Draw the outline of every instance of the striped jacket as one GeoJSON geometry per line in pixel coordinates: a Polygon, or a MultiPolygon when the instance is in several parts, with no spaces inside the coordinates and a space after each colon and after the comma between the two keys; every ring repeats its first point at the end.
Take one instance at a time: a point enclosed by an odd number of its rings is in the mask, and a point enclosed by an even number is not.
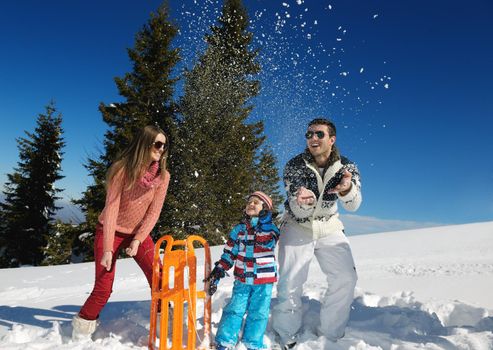
{"type": "Polygon", "coordinates": [[[236,279],[246,284],[260,284],[273,283],[277,281],[277,267],[274,250],[279,237],[279,229],[272,221],[272,214],[268,211],[266,215],[259,217],[258,221],[253,227],[250,218],[246,218],[231,230],[222,255],[218,263],[224,270],[229,270],[234,264],[234,275],[236,279]]]}

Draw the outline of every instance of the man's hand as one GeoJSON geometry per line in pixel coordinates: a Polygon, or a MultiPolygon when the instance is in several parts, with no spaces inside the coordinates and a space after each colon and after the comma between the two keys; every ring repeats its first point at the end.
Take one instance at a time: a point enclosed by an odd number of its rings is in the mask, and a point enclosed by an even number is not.
{"type": "Polygon", "coordinates": [[[333,193],[337,193],[341,196],[343,196],[347,194],[350,190],[352,185],[351,178],[352,180],[352,174],[347,170],[345,170],[342,178],[339,184],[336,186],[334,188],[331,192],[333,193]]]}
{"type": "Polygon", "coordinates": [[[112,265],[112,261],[113,253],[110,251],[105,251],[101,259],[100,264],[105,267],[107,271],[110,271],[112,265]]]}
{"type": "Polygon", "coordinates": [[[131,257],[135,256],[137,253],[138,249],[140,245],[140,241],[136,239],[134,239],[126,249],[125,251],[127,255],[128,255],[131,257]]]}
{"type": "Polygon", "coordinates": [[[314,193],[310,190],[304,187],[300,187],[297,192],[297,196],[296,200],[298,205],[312,205],[315,201],[316,197],[314,193]]]}

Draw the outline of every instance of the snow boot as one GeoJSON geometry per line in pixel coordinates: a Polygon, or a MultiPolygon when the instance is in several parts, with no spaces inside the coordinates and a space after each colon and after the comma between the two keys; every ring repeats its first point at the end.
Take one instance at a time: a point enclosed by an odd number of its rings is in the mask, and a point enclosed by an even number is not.
{"type": "Polygon", "coordinates": [[[75,341],[90,340],[93,333],[95,332],[97,324],[97,320],[88,320],[81,318],[78,314],[73,318],[72,323],[73,328],[72,335],[72,339],[75,341]]]}
{"type": "Polygon", "coordinates": [[[293,340],[287,343],[272,343],[271,346],[271,350],[290,350],[294,348],[296,346],[297,342],[293,340]]]}
{"type": "Polygon", "coordinates": [[[286,344],[284,344],[284,349],[288,350],[294,348],[296,345],[296,341],[291,341],[293,342],[290,342],[286,344]]]}

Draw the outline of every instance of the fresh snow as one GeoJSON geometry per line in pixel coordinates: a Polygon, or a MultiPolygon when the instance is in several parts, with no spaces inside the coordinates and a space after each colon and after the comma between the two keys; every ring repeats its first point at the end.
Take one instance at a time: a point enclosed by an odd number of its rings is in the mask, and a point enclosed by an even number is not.
{"type": "MultiPolygon", "coordinates": [[[[310,277],[305,285],[304,310],[304,327],[297,350],[318,349],[341,349],[362,350],[461,349],[480,350],[493,349],[493,238],[493,222],[481,223],[364,235],[350,237],[359,277],[357,288],[346,336],[335,345],[315,335],[320,305],[318,301],[325,290],[325,279],[315,262],[311,267],[310,277]]],[[[149,321],[150,292],[143,275],[132,259],[119,259],[113,295],[101,315],[99,328],[90,342],[72,342],[70,320],[91,292],[93,277],[93,263],[86,263],[45,267],[29,267],[0,270],[0,349],[146,349],[149,321]]],[[[212,329],[215,334],[223,307],[230,297],[233,279],[230,275],[222,281],[213,299],[212,329]]],[[[211,247],[214,262],[221,255],[222,246],[211,247]]],[[[270,323],[264,341],[270,345],[273,337],[270,323]]],[[[203,265],[202,250],[197,250],[199,265],[203,265]]],[[[246,350],[241,344],[235,349],[246,350]]]]}

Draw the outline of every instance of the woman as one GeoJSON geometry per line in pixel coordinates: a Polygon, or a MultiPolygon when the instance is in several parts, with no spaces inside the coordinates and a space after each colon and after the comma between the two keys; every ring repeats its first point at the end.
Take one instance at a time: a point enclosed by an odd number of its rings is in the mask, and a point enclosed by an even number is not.
{"type": "Polygon", "coordinates": [[[152,282],[152,268],[154,249],[154,244],[149,234],[155,225],[160,214],[167,190],[170,178],[169,173],[166,169],[166,163],[169,141],[164,131],[155,126],[146,126],[138,134],[124,151],[120,159],[111,166],[107,174],[107,189],[105,206],[99,217],[94,242],[95,272],[95,284],[92,292],[79,312],[72,321],[74,339],[90,338],[96,327],[96,322],[100,312],[106,304],[111,294],[115,273],[116,260],[121,249],[125,249],[126,254],[133,257],[144,273],[150,286],[152,282]]]}

